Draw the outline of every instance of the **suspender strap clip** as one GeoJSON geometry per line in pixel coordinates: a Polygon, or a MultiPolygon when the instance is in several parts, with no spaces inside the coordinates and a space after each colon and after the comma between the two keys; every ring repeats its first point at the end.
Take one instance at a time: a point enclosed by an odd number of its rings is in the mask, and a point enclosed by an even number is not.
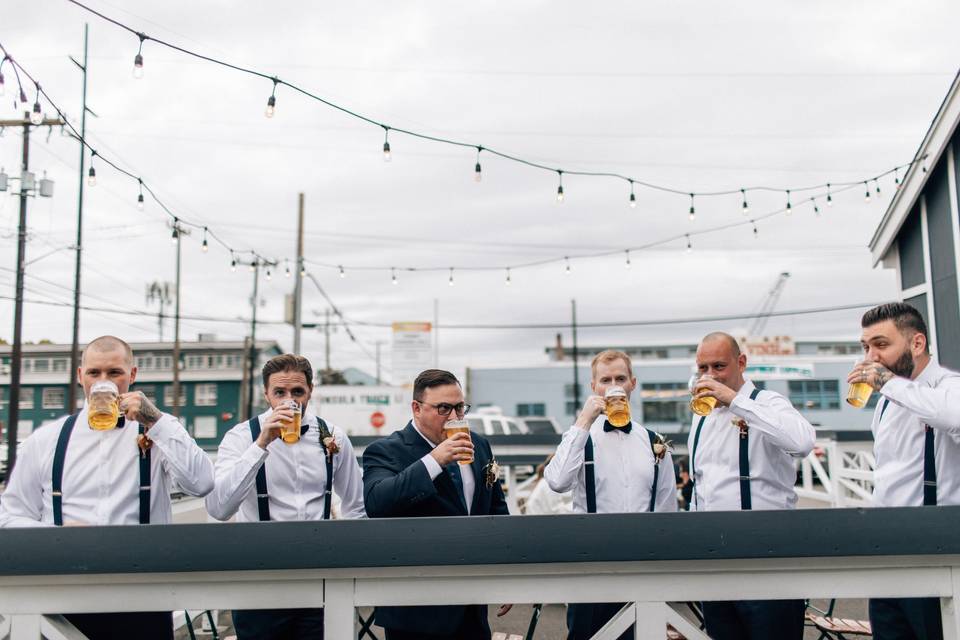
{"type": "MultiPolygon", "coordinates": [[[[266,482],[265,461],[257,471],[256,478],[256,489],[257,495],[258,517],[259,521],[270,521],[269,500],[266,482]]],[[[252,439],[255,442],[259,436],[261,431],[260,421],[258,416],[254,416],[248,421],[252,439]]]]}

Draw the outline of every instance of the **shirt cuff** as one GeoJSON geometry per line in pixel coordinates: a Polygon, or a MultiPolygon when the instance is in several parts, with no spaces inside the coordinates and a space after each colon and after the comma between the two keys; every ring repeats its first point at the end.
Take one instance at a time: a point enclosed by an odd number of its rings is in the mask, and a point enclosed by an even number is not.
{"type": "Polygon", "coordinates": [[[888,398],[895,401],[898,394],[911,384],[911,381],[906,378],[898,376],[895,376],[889,380],[880,388],[879,393],[888,398]]]}
{"type": "Polygon", "coordinates": [[[241,458],[252,466],[259,463],[269,455],[269,450],[261,448],[255,441],[242,453],[241,458]]]}
{"type": "Polygon", "coordinates": [[[420,459],[424,465],[432,481],[443,472],[442,468],[429,452],[420,459]]]}
{"type": "Polygon", "coordinates": [[[172,438],[178,429],[182,429],[182,426],[176,418],[170,414],[162,413],[158,421],[145,432],[151,440],[163,442],[172,438]]]}

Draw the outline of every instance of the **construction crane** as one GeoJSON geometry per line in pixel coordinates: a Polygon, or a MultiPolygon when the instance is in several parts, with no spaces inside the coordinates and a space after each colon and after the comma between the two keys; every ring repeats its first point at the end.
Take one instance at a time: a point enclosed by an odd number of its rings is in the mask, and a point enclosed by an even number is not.
{"type": "Polygon", "coordinates": [[[790,272],[781,272],[778,277],[774,285],[766,295],[761,304],[759,309],[756,313],[749,329],[748,336],[761,336],[766,326],[767,322],[775,307],[786,283],[790,276],[790,272]]]}

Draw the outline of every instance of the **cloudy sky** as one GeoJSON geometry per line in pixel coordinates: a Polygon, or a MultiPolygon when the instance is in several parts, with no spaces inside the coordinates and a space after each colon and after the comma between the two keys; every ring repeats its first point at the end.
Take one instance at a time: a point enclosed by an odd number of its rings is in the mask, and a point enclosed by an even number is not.
{"type": "MultiPolygon", "coordinates": [[[[689,197],[636,187],[637,208],[628,208],[629,184],[619,179],[564,176],[565,202],[556,203],[557,175],[483,154],[483,181],[473,181],[476,151],[391,134],[392,162],[382,160],[383,130],[280,86],[275,118],[263,117],[272,82],[184,56],[147,41],[143,80],[131,76],[138,38],[63,0],[7,0],[0,23],[0,41],[73,119],[80,114],[81,76],[67,56],[81,57],[84,21],[90,23],[89,140],[99,153],[140,176],[182,219],[208,226],[233,247],[280,259],[271,281],[262,280],[260,318],[280,322],[292,279],[283,278],[284,260],[295,256],[297,192],[305,192],[307,266],[351,322],[358,345],[339,328],[332,337],[331,365],[372,370],[374,343],[384,340],[384,370],[389,373],[389,322],[432,319],[436,299],[440,322],[440,364],[446,368],[539,363],[558,329],[442,329],[443,325],[564,324],[576,298],[580,322],[664,320],[660,325],[580,330],[582,344],[636,344],[694,340],[710,329],[742,330],[748,321],[677,323],[670,320],[751,313],[784,270],[792,274],[777,309],[795,310],[887,300],[896,294],[893,272],[873,268],[866,245],[894,189],[892,177],[880,181],[881,197],[866,205],[861,187],[834,196],[835,205],[815,218],[809,199],[821,191],[793,192],[794,213],[738,227],[701,235],[702,231],[744,220],[739,195],[696,198],[696,220],[688,220],[689,197]],[[543,259],[560,259],[544,266],[511,269],[511,286],[505,286],[505,267],[543,259]],[[628,270],[624,250],[680,236],[679,240],[631,253],[628,270]],[[613,257],[576,258],[609,250],[613,257]]],[[[153,37],[283,79],[381,123],[495,149],[566,170],[611,171],[688,193],[766,186],[782,189],[866,179],[911,160],[960,62],[960,4],[953,2],[691,2],[359,3],[90,2],[91,7],[153,37]]],[[[146,211],[136,210],[137,184],[97,162],[98,186],[86,190],[83,302],[90,307],[156,312],[144,302],[147,283],[174,280],[175,254],[165,213],[148,197],[146,211]]],[[[30,301],[71,301],[79,155],[75,140],[38,130],[31,138],[30,169],[56,180],[56,197],[30,201],[27,296],[30,301]]],[[[181,331],[186,340],[202,332],[237,340],[247,332],[253,276],[243,269],[231,274],[229,253],[215,245],[204,255],[197,231],[183,242],[182,313],[224,320],[184,320],[181,331]]],[[[0,338],[12,336],[17,199],[0,198],[0,338]]],[[[858,310],[771,319],[766,331],[799,337],[856,337],[858,310]]],[[[157,338],[157,319],[86,310],[81,317],[82,340],[110,331],[135,341],[157,338]]],[[[70,341],[70,309],[32,303],[25,306],[24,339],[70,341]]],[[[751,218],[783,208],[784,192],[748,192],[751,218]]],[[[17,173],[22,137],[12,128],[0,139],[0,164],[17,173]]],[[[305,286],[305,321],[321,320],[328,304],[309,281],[305,286]]],[[[0,103],[0,118],[14,118],[12,71],[4,66],[7,91],[0,103]]],[[[306,330],[303,351],[320,364],[323,334],[306,330]]],[[[291,348],[292,330],[270,323],[258,332],[291,348]]]]}

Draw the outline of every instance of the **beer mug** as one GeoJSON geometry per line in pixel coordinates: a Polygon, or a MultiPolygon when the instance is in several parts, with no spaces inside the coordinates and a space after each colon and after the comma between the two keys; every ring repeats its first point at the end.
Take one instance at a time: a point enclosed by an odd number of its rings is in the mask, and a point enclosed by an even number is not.
{"type": "Polygon", "coordinates": [[[864,407],[868,402],[870,397],[873,392],[873,388],[867,383],[863,382],[856,382],[850,385],[846,399],[847,403],[858,409],[864,407]]]}
{"type": "MultiPolygon", "coordinates": [[[[691,398],[690,405],[691,410],[696,414],[701,416],[705,416],[709,415],[716,405],[717,400],[713,397],[704,397],[702,398],[691,398]]],[[[699,390],[698,383],[701,380],[701,376],[695,374],[689,379],[688,387],[692,396],[696,395],[699,390]]],[[[702,378],[706,378],[713,379],[712,376],[704,375],[702,378]]]]}
{"type": "MultiPolygon", "coordinates": [[[[451,438],[455,433],[465,433],[469,436],[469,425],[466,419],[457,419],[447,421],[444,426],[444,433],[445,439],[451,438]]],[[[473,457],[471,453],[469,459],[461,459],[457,461],[461,465],[470,465],[473,461],[473,457]]]]}
{"type": "Polygon", "coordinates": [[[295,400],[288,400],[281,403],[280,407],[289,408],[294,414],[292,420],[281,422],[280,429],[280,438],[287,444],[295,444],[300,440],[302,411],[300,406],[295,400]]]}
{"type": "Polygon", "coordinates": [[[618,386],[608,387],[605,393],[605,412],[609,423],[615,427],[620,428],[624,427],[630,424],[631,419],[630,404],[625,390],[618,386]]]}
{"type": "Polygon", "coordinates": [[[90,427],[95,430],[102,431],[114,429],[117,425],[119,417],[119,389],[111,380],[101,380],[91,386],[88,404],[88,422],[90,427]]]}

